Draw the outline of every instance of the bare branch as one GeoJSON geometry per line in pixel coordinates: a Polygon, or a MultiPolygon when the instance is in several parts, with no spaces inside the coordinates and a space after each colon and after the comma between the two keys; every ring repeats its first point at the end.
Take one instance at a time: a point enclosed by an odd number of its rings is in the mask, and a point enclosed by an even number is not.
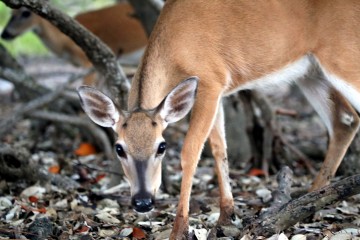
{"type": "Polygon", "coordinates": [[[322,209],[326,206],[360,193],[360,174],[358,174],[336,182],[321,189],[307,194],[297,199],[293,199],[283,206],[275,214],[268,215],[264,218],[261,217],[253,224],[251,232],[256,235],[269,236],[273,234],[278,233],[304,219],[319,210],[322,209]]]}
{"type": "MultiPolygon", "coordinates": [[[[57,99],[60,95],[62,95],[64,91],[66,88],[67,84],[62,85],[64,86],[59,87],[54,91],[37,98],[23,105],[18,109],[10,116],[6,118],[0,122],[0,137],[12,129],[13,126],[23,118],[26,114],[31,112],[52,102],[57,99]]],[[[89,71],[88,71],[84,74],[76,75],[72,77],[69,81],[70,84],[80,78],[89,73],[89,71]]],[[[4,69],[5,74],[6,73],[15,73],[13,72],[12,72],[8,69],[4,69]]],[[[17,79],[18,76],[12,76],[13,79],[17,79]]],[[[1,73],[2,67],[1,69],[0,67],[0,75],[1,73]]],[[[22,75],[20,76],[25,76],[26,78],[26,75],[22,75]]]]}
{"type": "Polygon", "coordinates": [[[60,122],[66,124],[70,124],[79,126],[84,127],[90,132],[93,137],[93,139],[97,141],[96,144],[104,149],[102,149],[108,159],[113,159],[113,153],[110,142],[107,136],[104,131],[103,131],[96,125],[87,118],[77,117],[59,113],[54,112],[42,111],[35,111],[33,112],[29,112],[27,115],[31,117],[36,118],[53,121],[56,122],[60,122]]]}
{"type": "Polygon", "coordinates": [[[103,75],[107,81],[111,95],[114,99],[119,100],[120,94],[126,93],[129,88],[129,83],[124,73],[117,62],[115,56],[107,46],[93,34],[87,30],[75,20],[58,9],[55,8],[50,5],[49,1],[43,0],[1,0],[8,6],[14,8],[25,7],[37,14],[43,17],[57,27],[65,34],[69,36],[86,54],[89,59],[94,65],[97,71],[103,75]]]}
{"type": "Polygon", "coordinates": [[[29,100],[36,96],[40,94],[44,94],[48,91],[46,88],[38,85],[31,77],[26,74],[24,70],[12,56],[11,56],[1,43],[0,46],[0,77],[9,81],[14,84],[22,99],[25,100],[29,100]]]}
{"type": "MultiPolygon", "coordinates": [[[[26,101],[31,100],[40,95],[43,95],[53,90],[51,90],[43,86],[36,83],[34,79],[25,73],[24,69],[18,63],[7,51],[1,43],[0,46],[0,77],[14,84],[16,88],[15,89],[19,94],[22,100],[26,101]]],[[[62,90],[61,94],[63,97],[72,102],[77,101],[78,103],[78,97],[74,98],[74,95],[62,90]]],[[[78,75],[74,75],[70,77],[69,82],[70,83],[89,74],[90,74],[94,71],[90,70],[78,75]]]]}

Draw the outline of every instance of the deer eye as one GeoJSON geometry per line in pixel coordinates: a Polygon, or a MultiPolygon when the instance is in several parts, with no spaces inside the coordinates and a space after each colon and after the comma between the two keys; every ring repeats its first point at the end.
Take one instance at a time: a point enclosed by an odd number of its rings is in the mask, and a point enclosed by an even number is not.
{"type": "Polygon", "coordinates": [[[161,155],[164,154],[164,153],[166,149],[166,144],[167,143],[164,142],[160,143],[157,151],[157,155],[161,155]]]}
{"type": "Polygon", "coordinates": [[[21,17],[24,18],[29,18],[31,15],[31,11],[24,11],[21,13],[21,17]]]}
{"type": "Polygon", "coordinates": [[[126,158],[126,154],[123,148],[120,144],[116,144],[115,147],[116,152],[118,156],[122,158],[126,158]]]}

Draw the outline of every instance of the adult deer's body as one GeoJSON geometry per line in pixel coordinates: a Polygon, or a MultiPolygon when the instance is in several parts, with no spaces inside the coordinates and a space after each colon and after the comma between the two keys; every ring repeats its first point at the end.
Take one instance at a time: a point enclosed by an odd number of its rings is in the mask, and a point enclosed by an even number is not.
{"type": "MultiPolygon", "coordinates": [[[[119,4],[101,9],[87,12],[77,15],[75,19],[103,41],[114,53],[120,57],[127,54],[133,53],[144,48],[147,43],[147,39],[146,34],[140,22],[132,16],[134,11],[130,4],[126,3],[119,4]]],[[[9,40],[14,38],[28,30],[33,29],[34,31],[48,48],[57,55],[69,61],[76,66],[90,67],[92,64],[88,59],[85,53],[67,36],[45,19],[31,12],[25,8],[21,8],[17,10],[13,10],[11,18],[4,30],[1,37],[9,40]]],[[[85,79],[84,83],[90,85],[94,84],[94,76],[85,79]]]]}
{"type": "Polygon", "coordinates": [[[171,239],[179,239],[187,232],[189,203],[192,181],[204,142],[209,138],[215,159],[221,197],[220,202],[221,212],[218,224],[228,224],[233,214],[233,200],[229,181],[223,116],[221,98],[238,90],[265,87],[272,84],[283,84],[288,81],[295,80],[322,118],[330,136],[329,149],[324,163],[311,189],[318,189],[326,184],[334,174],[359,126],[359,118],[355,110],[360,111],[360,6],[356,0],[262,0],[258,1],[244,0],[171,0],[166,3],[151,37],[142,62],[133,80],[129,98],[128,112],[117,111],[110,99],[93,89],[84,87],[79,90],[85,110],[94,121],[103,126],[112,127],[118,133],[119,139],[116,148],[130,182],[134,208],[143,213],[153,208],[153,196],[159,185],[159,167],[162,154],[158,154],[163,142],[161,135],[167,124],[175,121],[184,116],[194,103],[190,123],[181,154],[181,163],[183,174],[180,198],[171,239]]]}

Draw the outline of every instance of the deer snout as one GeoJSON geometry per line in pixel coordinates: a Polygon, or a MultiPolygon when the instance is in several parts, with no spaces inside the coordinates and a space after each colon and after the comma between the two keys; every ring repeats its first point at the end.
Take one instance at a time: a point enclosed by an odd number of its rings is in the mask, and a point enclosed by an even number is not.
{"type": "Polygon", "coordinates": [[[2,39],[6,40],[10,40],[14,38],[15,37],[11,34],[5,29],[2,33],[1,36],[2,39]]]}
{"type": "Polygon", "coordinates": [[[148,193],[136,193],[132,198],[132,205],[135,211],[142,213],[145,213],[151,211],[154,207],[154,199],[152,195],[148,193]]]}

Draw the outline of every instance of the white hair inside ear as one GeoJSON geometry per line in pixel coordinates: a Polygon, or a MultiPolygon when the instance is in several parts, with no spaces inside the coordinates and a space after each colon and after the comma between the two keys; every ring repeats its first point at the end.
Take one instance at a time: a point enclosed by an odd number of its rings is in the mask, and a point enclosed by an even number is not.
{"type": "Polygon", "coordinates": [[[97,124],[103,127],[110,127],[115,128],[115,124],[120,120],[120,114],[112,100],[107,96],[94,88],[87,86],[82,86],[78,88],[78,92],[80,99],[81,105],[85,112],[90,118],[93,121],[97,124]]]}
{"type": "Polygon", "coordinates": [[[196,77],[190,77],[179,84],[167,95],[163,101],[159,106],[158,113],[159,111],[160,116],[166,124],[171,123],[178,121],[187,115],[191,109],[195,101],[196,93],[197,88],[199,79],[196,77]]]}

